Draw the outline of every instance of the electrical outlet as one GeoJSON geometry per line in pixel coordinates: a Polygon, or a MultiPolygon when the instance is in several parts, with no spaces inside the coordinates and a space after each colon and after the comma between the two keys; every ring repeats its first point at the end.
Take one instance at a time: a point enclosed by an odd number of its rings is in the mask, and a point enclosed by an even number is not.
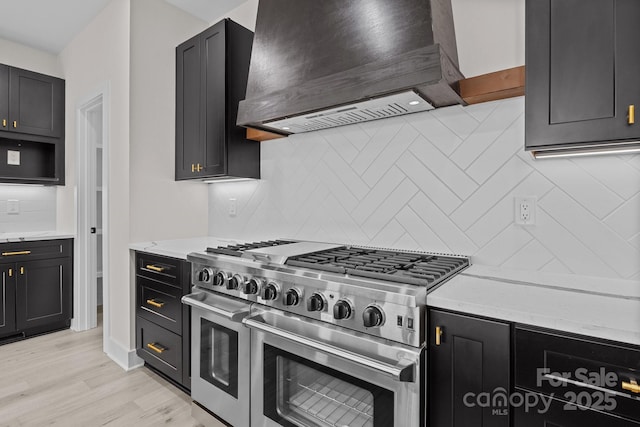
{"type": "Polygon", "coordinates": [[[235,198],[231,198],[229,199],[228,212],[229,216],[236,216],[237,212],[237,201],[235,198]]]}
{"type": "Polygon", "coordinates": [[[535,225],[536,217],[536,197],[515,197],[515,223],[519,225],[535,225]]]}
{"type": "Polygon", "coordinates": [[[7,200],[7,213],[10,214],[16,215],[20,213],[20,209],[19,200],[7,200]]]}

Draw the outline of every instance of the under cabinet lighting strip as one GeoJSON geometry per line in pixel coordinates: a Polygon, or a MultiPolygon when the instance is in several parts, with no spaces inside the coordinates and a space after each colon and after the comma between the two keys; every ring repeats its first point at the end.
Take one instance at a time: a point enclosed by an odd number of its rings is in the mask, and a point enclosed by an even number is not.
{"type": "Polygon", "coordinates": [[[571,157],[575,157],[595,155],[611,155],[636,153],[640,153],[640,143],[637,142],[627,144],[614,146],[594,146],[570,149],[563,149],[547,151],[532,151],[533,157],[537,159],[571,157]]]}

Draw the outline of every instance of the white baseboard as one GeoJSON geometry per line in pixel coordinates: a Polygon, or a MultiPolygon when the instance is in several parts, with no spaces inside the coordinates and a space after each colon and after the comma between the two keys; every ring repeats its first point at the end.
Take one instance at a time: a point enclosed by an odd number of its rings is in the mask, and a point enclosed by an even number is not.
{"type": "Polygon", "coordinates": [[[108,338],[107,345],[106,354],[116,363],[126,371],[129,371],[135,369],[144,365],[144,361],[138,357],[135,350],[128,350],[119,343],[110,338],[108,338]]]}

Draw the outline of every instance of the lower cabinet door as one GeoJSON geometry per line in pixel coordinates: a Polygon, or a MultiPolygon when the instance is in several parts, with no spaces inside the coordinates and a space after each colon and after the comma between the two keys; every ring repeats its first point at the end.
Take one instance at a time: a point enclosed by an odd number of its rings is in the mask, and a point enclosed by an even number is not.
{"type": "Polygon", "coordinates": [[[16,329],[15,320],[15,298],[16,276],[15,264],[0,264],[0,271],[2,283],[0,289],[0,337],[6,336],[15,333],[16,329]]]}
{"type": "Polygon", "coordinates": [[[137,353],[146,363],[164,374],[178,383],[182,383],[183,377],[182,348],[182,337],[159,326],[139,316],[136,318],[137,332],[136,336],[137,344],[137,353]]]}
{"type": "Polygon", "coordinates": [[[71,311],[72,293],[72,263],[71,258],[50,259],[31,261],[16,264],[16,328],[21,331],[35,329],[37,331],[42,328],[62,326],[68,326],[72,315],[71,311]]]}
{"type": "MultiPolygon", "coordinates": [[[[530,391],[528,402],[532,403],[535,395],[537,397],[535,406],[519,405],[514,409],[514,426],[519,427],[636,427],[640,426],[638,423],[612,415],[590,409],[586,409],[560,401],[530,391]]],[[[525,393],[522,389],[516,390],[521,393],[525,393]]]]}

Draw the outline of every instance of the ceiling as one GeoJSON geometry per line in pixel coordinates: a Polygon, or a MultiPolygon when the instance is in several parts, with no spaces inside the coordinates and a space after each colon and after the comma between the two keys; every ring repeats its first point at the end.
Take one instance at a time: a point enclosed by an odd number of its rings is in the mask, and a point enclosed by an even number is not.
{"type": "MultiPolygon", "coordinates": [[[[0,38],[12,41],[55,54],[60,53],[77,34],[84,29],[93,18],[108,4],[110,0],[0,0],[0,38]]],[[[206,22],[210,22],[222,16],[227,12],[245,2],[247,0],[164,0],[182,9],[206,22]]]]}

